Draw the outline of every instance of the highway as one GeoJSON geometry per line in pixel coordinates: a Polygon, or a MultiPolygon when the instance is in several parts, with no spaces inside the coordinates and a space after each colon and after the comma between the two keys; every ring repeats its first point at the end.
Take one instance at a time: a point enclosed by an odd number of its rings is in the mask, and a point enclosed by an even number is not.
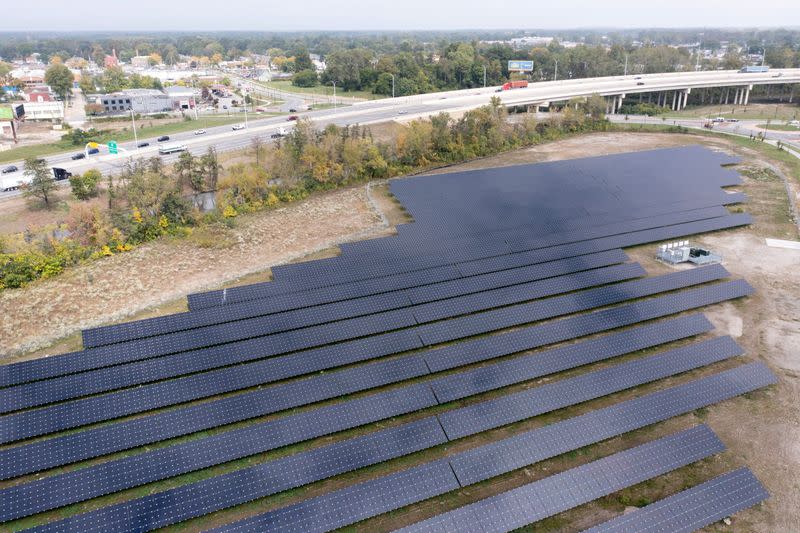
{"type": "MultiPolygon", "coordinates": [[[[505,105],[542,105],[591,95],[614,96],[667,91],[681,91],[709,87],[749,87],[753,85],[800,83],[800,69],[774,69],[764,73],[741,73],[737,71],[689,72],[590,78],[533,83],[527,88],[496,92],[497,87],[461,90],[361,102],[345,107],[304,112],[302,116],[311,119],[320,127],[330,124],[343,125],[376,123],[394,119],[408,119],[428,116],[444,111],[453,113],[467,110],[487,104],[492,96],[498,96],[505,105]]],[[[292,124],[284,116],[249,120],[247,129],[235,131],[229,126],[208,127],[206,135],[195,136],[191,131],[172,135],[169,142],[185,144],[192,154],[201,154],[213,145],[219,153],[248,147],[255,136],[266,140],[282,126],[291,128],[292,124]]],[[[45,158],[50,166],[65,168],[74,173],[96,168],[105,174],[115,172],[131,157],[152,157],[158,154],[158,143],[153,138],[140,138],[139,142],[151,142],[149,147],[138,149],[135,142],[119,143],[126,152],[117,155],[99,154],[74,162],[70,157],[79,150],[45,158]]],[[[165,162],[175,161],[179,154],[163,156],[165,162]]],[[[21,175],[24,164],[20,161],[5,164],[18,166],[21,175]]],[[[770,132],[769,136],[774,139],[787,132],[770,132]]],[[[0,193],[0,199],[18,194],[13,192],[0,193]]],[[[4,178],[14,176],[6,174],[4,178]]]]}

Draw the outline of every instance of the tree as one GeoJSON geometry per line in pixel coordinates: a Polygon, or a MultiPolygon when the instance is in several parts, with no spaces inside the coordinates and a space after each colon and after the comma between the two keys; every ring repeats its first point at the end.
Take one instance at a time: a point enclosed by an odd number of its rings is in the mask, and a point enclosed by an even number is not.
{"type": "Polygon", "coordinates": [[[55,63],[48,68],[45,73],[45,80],[59,97],[66,100],[70,94],[72,87],[74,77],[69,68],[62,63],[55,63]]]}
{"type": "Polygon", "coordinates": [[[69,180],[73,195],[79,200],[85,200],[97,196],[98,192],[97,184],[102,178],[102,174],[97,169],[88,169],[83,175],[77,174],[70,177],[69,180]]]}
{"type": "Polygon", "coordinates": [[[45,160],[34,157],[28,157],[24,163],[24,175],[30,180],[24,188],[23,195],[27,198],[36,198],[42,200],[46,208],[50,209],[51,205],[52,195],[57,186],[52,173],[45,160]]]}
{"type": "Polygon", "coordinates": [[[299,87],[313,87],[317,85],[318,80],[316,72],[313,70],[302,70],[294,75],[292,79],[292,85],[299,87]]]}
{"type": "Polygon", "coordinates": [[[12,69],[11,65],[5,62],[1,61],[0,62],[0,80],[5,80],[8,76],[10,72],[12,69]]]}
{"type": "Polygon", "coordinates": [[[81,78],[79,82],[79,86],[84,95],[87,95],[93,93],[97,90],[96,87],[96,80],[91,74],[84,70],[81,70],[81,78]]]}
{"type": "Polygon", "coordinates": [[[311,61],[310,56],[308,50],[305,46],[300,46],[295,49],[293,54],[296,71],[309,70],[313,70],[314,68],[313,62],[311,61]]]}
{"type": "Polygon", "coordinates": [[[264,147],[264,140],[260,137],[256,136],[251,139],[251,147],[253,148],[256,158],[256,164],[260,166],[260,155],[263,145],[264,147]]]}
{"type": "Polygon", "coordinates": [[[154,52],[149,55],[148,59],[148,63],[152,66],[161,65],[163,62],[162,57],[159,53],[154,52]]]}
{"type": "Polygon", "coordinates": [[[196,192],[202,192],[203,184],[203,176],[195,158],[189,151],[183,151],[174,165],[174,170],[178,177],[178,182],[183,185],[187,185],[196,192]]]}
{"type": "Polygon", "coordinates": [[[216,190],[221,169],[215,148],[213,146],[208,148],[207,152],[200,157],[200,166],[202,174],[205,176],[207,188],[212,191],[216,190]]]}

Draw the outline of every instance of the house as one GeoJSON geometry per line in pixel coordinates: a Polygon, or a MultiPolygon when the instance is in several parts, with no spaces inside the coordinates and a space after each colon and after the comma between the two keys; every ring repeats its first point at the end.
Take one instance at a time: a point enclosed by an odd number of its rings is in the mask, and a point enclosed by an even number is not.
{"type": "Polygon", "coordinates": [[[22,93],[23,99],[27,102],[51,102],[56,100],[56,98],[49,86],[45,85],[40,85],[28,88],[22,93]]]}

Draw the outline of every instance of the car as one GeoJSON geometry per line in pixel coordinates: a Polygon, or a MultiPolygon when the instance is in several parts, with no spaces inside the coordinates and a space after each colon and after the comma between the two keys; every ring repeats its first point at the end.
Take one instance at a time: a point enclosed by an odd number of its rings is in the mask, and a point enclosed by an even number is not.
{"type": "Polygon", "coordinates": [[[639,80],[643,78],[640,76],[636,76],[635,75],[634,80],[639,80]]]}
{"type": "Polygon", "coordinates": [[[166,135],[156,138],[158,142],[162,142],[169,141],[170,139],[170,137],[166,135]]]}
{"type": "Polygon", "coordinates": [[[265,109],[258,107],[254,110],[256,111],[254,112],[261,113],[265,112],[265,109]]]}
{"type": "Polygon", "coordinates": [[[296,121],[300,118],[296,115],[290,115],[287,119],[287,121],[296,121]]]}
{"type": "Polygon", "coordinates": [[[726,121],[729,122],[734,123],[739,122],[739,119],[734,118],[730,118],[726,121]]]}
{"type": "Polygon", "coordinates": [[[294,113],[298,112],[296,108],[291,108],[290,107],[289,112],[294,113]]]}
{"type": "Polygon", "coordinates": [[[101,151],[97,148],[89,148],[87,152],[88,152],[89,155],[91,155],[97,154],[101,151]]]}
{"type": "Polygon", "coordinates": [[[635,85],[639,86],[641,86],[645,85],[645,83],[641,81],[640,81],[635,85]]]}
{"type": "Polygon", "coordinates": [[[86,157],[85,153],[77,153],[71,156],[72,161],[73,160],[78,160],[83,159],[86,157]]]}
{"type": "Polygon", "coordinates": [[[716,117],[712,119],[711,118],[711,122],[718,123],[723,123],[725,122],[725,118],[723,117],[716,117]]]}
{"type": "Polygon", "coordinates": [[[137,147],[140,148],[146,147],[150,145],[150,143],[148,142],[141,142],[137,144],[137,147]]]}
{"type": "Polygon", "coordinates": [[[18,167],[14,165],[10,165],[2,169],[2,174],[6,174],[11,173],[18,171],[18,167]]]}
{"type": "Polygon", "coordinates": [[[195,131],[194,130],[194,135],[202,135],[206,133],[206,130],[202,129],[200,129],[195,131]]]}
{"type": "Polygon", "coordinates": [[[232,126],[232,130],[236,131],[245,129],[245,125],[240,123],[241,124],[236,124],[232,126]]]}
{"type": "Polygon", "coordinates": [[[399,109],[398,114],[403,115],[401,114],[405,114],[408,112],[405,110],[400,110],[399,109]]]}
{"type": "Polygon", "coordinates": [[[772,75],[773,79],[774,78],[782,77],[783,75],[782,71],[772,75]]]}

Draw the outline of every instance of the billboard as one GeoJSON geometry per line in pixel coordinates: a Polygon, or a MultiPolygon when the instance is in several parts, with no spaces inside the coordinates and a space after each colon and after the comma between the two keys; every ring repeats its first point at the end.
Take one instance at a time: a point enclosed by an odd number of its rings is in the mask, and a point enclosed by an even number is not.
{"type": "Polygon", "coordinates": [[[533,61],[521,60],[508,60],[508,71],[521,71],[519,72],[532,71],[533,69],[533,61]]]}
{"type": "Polygon", "coordinates": [[[19,104],[14,106],[14,115],[16,119],[23,119],[25,115],[25,113],[24,104],[19,104]]]}

